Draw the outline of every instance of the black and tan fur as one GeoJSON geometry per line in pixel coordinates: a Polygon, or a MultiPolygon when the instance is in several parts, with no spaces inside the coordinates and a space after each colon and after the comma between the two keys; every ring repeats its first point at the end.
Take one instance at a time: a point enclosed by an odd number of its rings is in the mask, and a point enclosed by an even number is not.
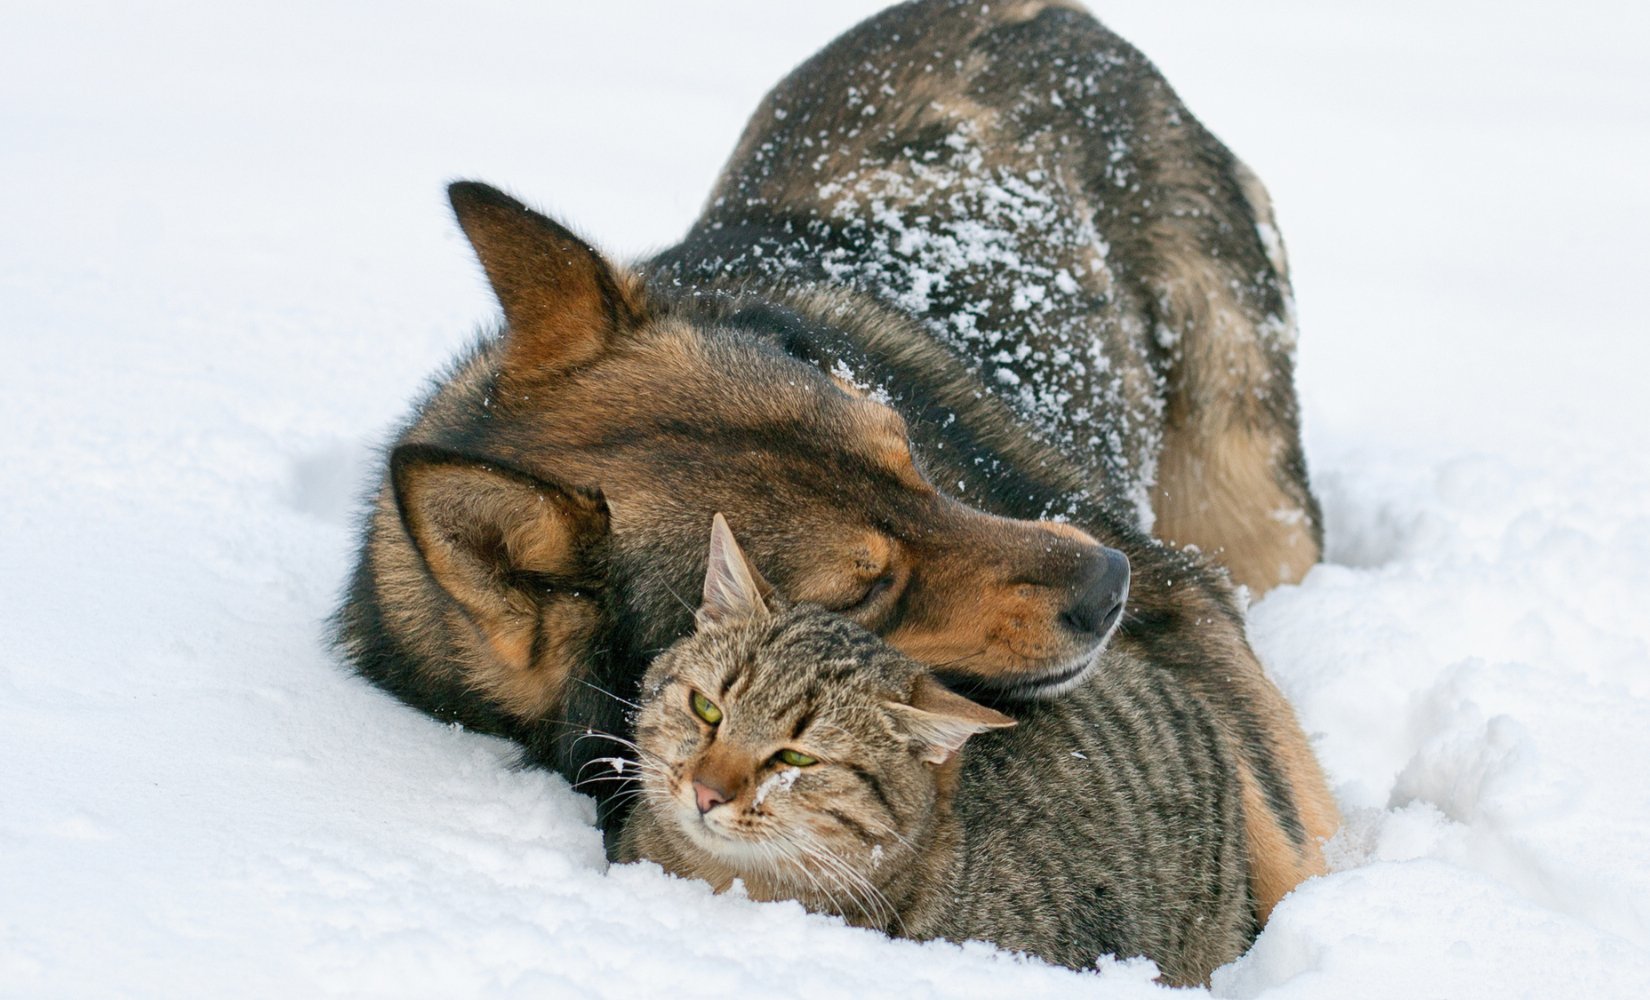
{"type": "Polygon", "coordinates": [[[813,606],[788,606],[767,587],[719,520],[713,540],[698,630],[660,656],[646,674],[636,730],[637,759],[607,780],[634,782],[640,803],[623,830],[621,860],[654,860],[676,875],[706,879],[721,890],[738,877],[752,899],[789,899],[895,936],[987,941],[1078,969],[1091,968],[1099,955],[1149,956],[1172,984],[1198,984],[1245,949],[1254,931],[1236,771],[1207,706],[1165,674],[1124,653],[1059,698],[1017,703],[1007,716],[958,696],[933,681],[928,670],[856,625],[813,606]],[[696,693],[716,713],[709,720],[693,708],[696,693]]]}
{"type": "Polygon", "coordinates": [[[573,775],[599,751],[584,731],[625,732],[623,705],[652,657],[687,631],[705,552],[702,526],[720,509],[777,586],[796,598],[842,612],[981,697],[1007,701],[1059,693],[1095,661],[1125,552],[1133,570],[1128,616],[1098,666],[1118,656],[1149,664],[1209,706],[1238,764],[1259,913],[1323,865],[1318,844],[1338,823],[1332,799],[1295,716],[1247,647],[1241,608],[1215,558],[1255,591],[1298,576],[1318,557],[1317,519],[1300,452],[1290,362],[1292,331],[1286,273],[1261,184],[1194,120],[1144,58],[1083,13],[1059,5],[924,3],[894,8],[846,34],[782,82],[758,110],[701,219],[680,243],[627,272],[554,222],[482,184],[455,184],[452,203],[503,306],[504,327],[455,363],[397,437],[338,624],[341,647],[364,674],[428,713],[521,741],[529,760],[573,775]]]}

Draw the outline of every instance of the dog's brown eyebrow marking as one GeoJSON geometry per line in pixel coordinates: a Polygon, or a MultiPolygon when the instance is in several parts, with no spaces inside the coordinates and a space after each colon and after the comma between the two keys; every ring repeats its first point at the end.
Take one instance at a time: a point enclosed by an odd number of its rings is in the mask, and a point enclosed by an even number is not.
{"type": "Polygon", "coordinates": [[[878,469],[891,476],[903,487],[926,493],[936,492],[934,487],[923,475],[916,464],[915,457],[906,438],[902,437],[894,438],[890,437],[875,451],[873,462],[878,469]]]}

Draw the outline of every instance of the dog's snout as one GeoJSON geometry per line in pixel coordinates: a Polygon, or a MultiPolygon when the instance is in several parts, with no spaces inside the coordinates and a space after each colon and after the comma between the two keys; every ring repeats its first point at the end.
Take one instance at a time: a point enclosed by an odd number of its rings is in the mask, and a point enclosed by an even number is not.
{"type": "Polygon", "coordinates": [[[1069,630],[1083,636],[1101,640],[1120,618],[1127,597],[1130,572],[1128,558],[1118,550],[1096,546],[1093,552],[1085,553],[1071,600],[1061,615],[1061,621],[1069,630]]]}

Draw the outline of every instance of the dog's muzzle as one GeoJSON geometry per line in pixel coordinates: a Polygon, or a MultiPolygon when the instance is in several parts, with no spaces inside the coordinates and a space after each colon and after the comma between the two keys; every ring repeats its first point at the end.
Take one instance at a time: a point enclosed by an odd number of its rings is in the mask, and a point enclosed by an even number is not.
{"type": "Polygon", "coordinates": [[[1098,546],[1093,554],[1086,556],[1070,603],[1060,615],[1060,624],[1076,638],[1089,640],[1101,645],[1108,638],[1120,619],[1127,598],[1130,578],[1130,563],[1122,551],[1098,546]]]}

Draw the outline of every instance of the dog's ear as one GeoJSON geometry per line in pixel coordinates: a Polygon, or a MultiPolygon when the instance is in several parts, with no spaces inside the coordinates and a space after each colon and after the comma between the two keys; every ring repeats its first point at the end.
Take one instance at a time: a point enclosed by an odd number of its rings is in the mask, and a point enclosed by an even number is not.
{"type": "Polygon", "coordinates": [[[943,764],[953,758],[971,736],[991,729],[1011,727],[1017,724],[1013,718],[981,705],[951,691],[930,676],[924,674],[918,681],[908,702],[888,702],[887,707],[910,738],[924,761],[933,764],[943,764]]]}
{"type": "Polygon", "coordinates": [[[723,515],[719,513],[714,514],[702,604],[696,615],[698,625],[728,623],[768,615],[770,610],[763,595],[772,595],[772,589],[745,555],[735,539],[723,515]]]}
{"type": "Polygon", "coordinates": [[[478,182],[460,181],[447,189],[457,220],[472,245],[499,300],[507,322],[501,376],[522,386],[584,364],[601,354],[619,331],[639,321],[637,281],[613,267],[592,247],[564,227],[496,189],[478,182]]]}
{"type": "Polygon", "coordinates": [[[424,445],[402,445],[391,456],[392,485],[402,522],[431,574],[473,624],[485,647],[466,664],[470,681],[516,715],[529,719],[552,708],[568,673],[585,654],[599,624],[599,593],[605,583],[604,550],[609,528],[608,510],[601,494],[561,488],[514,469],[424,445]]]}

